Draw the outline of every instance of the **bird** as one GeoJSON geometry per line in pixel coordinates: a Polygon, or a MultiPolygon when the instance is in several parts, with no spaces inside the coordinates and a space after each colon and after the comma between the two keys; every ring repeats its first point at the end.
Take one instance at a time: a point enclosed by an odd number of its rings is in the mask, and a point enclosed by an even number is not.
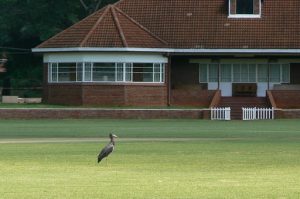
{"type": "Polygon", "coordinates": [[[110,141],[100,152],[98,156],[98,163],[103,159],[109,155],[109,154],[113,152],[115,144],[114,138],[115,138],[119,137],[111,133],[109,135],[110,141]]]}

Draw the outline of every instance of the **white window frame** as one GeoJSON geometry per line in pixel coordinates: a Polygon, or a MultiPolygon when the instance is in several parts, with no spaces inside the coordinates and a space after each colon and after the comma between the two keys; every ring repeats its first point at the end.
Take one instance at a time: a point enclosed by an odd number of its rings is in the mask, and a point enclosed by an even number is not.
{"type": "MultiPolygon", "coordinates": [[[[290,64],[286,63],[275,63],[278,64],[280,68],[279,81],[271,81],[271,77],[269,76],[272,74],[269,74],[268,78],[270,79],[265,82],[263,81],[259,81],[258,76],[258,69],[259,65],[264,65],[267,63],[251,63],[247,64],[248,76],[248,81],[243,81],[239,81],[241,82],[234,81],[233,70],[233,65],[236,64],[244,64],[246,63],[241,63],[235,62],[237,63],[226,63],[231,65],[231,83],[265,83],[269,81],[271,83],[277,83],[281,84],[286,83],[290,83],[290,64]],[[250,81],[250,66],[251,64],[255,64],[255,71],[256,73],[255,77],[255,81],[250,81]],[[283,67],[286,65],[288,74],[287,81],[284,81],[283,74],[283,67]]],[[[215,83],[218,81],[211,81],[209,74],[210,74],[210,65],[214,63],[198,63],[199,72],[198,77],[199,79],[199,83],[215,83]],[[201,70],[200,72],[201,65],[206,65],[206,72],[207,76],[206,81],[201,81],[201,70]]],[[[219,78],[220,83],[227,83],[221,81],[222,77],[220,75],[219,78]]],[[[267,66],[270,67],[270,64],[267,64],[267,66]]],[[[220,65],[224,64],[224,63],[220,63],[220,65]]],[[[240,75],[240,79],[242,80],[242,79],[240,75]]],[[[240,74],[241,75],[241,71],[240,74]]]]}
{"type": "MultiPolygon", "coordinates": [[[[131,63],[131,81],[127,81],[125,82],[136,83],[144,83],[149,84],[147,83],[151,84],[164,83],[165,69],[164,71],[165,67],[165,64],[163,63],[151,63],[152,65],[152,82],[147,82],[133,81],[133,64],[144,64],[144,63],[131,63]],[[155,82],[154,79],[155,81],[154,75],[155,77],[155,66],[156,64],[160,64],[160,77],[159,81],[155,82]]],[[[145,64],[149,64],[150,63],[146,63],[145,64]]]]}
{"type": "Polygon", "coordinates": [[[228,5],[228,18],[261,18],[262,7],[262,3],[261,0],[259,0],[259,14],[232,14],[231,11],[231,2],[232,0],[227,1],[229,2],[228,5]]]}
{"type": "MultiPolygon", "coordinates": [[[[154,84],[160,84],[165,82],[165,64],[163,63],[151,63],[152,65],[152,74],[153,72],[152,82],[137,82],[133,81],[133,64],[136,64],[135,63],[121,62],[116,62],[114,63],[115,73],[115,80],[113,81],[95,81],[93,76],[94,63],[92,62],[67,62],[70,63],[74,63],[76,67],[76,81],[59,81],[58,68],[59,70],[59,64],[64,64],[64,62],[58,63],[60,62],[51,62],[49,63],[48,64],[48,83],[85,83],[83,82],[92,83],[129,83],[133,84],[137,83],[154,84]],[[122,65],[123,66],[123,70],[122,72],[123,78],[120,82],[118,79],[118,67],[122,65]],[[155,81],[155,74],[158,72],[155,72],[155,66],[158,66],[159,64],[159,81],[155,81]],[[78,67],[81,63],[82,72],[81,70],[82,76],[80,81],[78,78],[78,67]],[[86,71],[87,72],[86,68],[88,64],[90,66],[90,70],[89,78],[86,78],[86,71]],[[53,67],[56,67],[56,81],[53,81],[53,67]],[[127,70],[125,70],[129,68],[130,70],[130,78],[128,78],[127,70]]],[[[101,62],[94,62],[97,63],[103,63],[101,62]]],[[[144,64],[142,63],[136,63],[137,64],[144,64]]],[[[149,63],[144,63],[146,64],[151,64],[149,63]]],[[[102,62],[105,63],[109,63],[107,62],[102,62]]]]}
{"type": "Polygon", "coordinates": [[[58,79],[58,63],[56,62],[52,62],[54,63],[48,63],[48,82],[51,83],[55,83],[59,82],[58,79]],[[53,76],[52,71],[53,73],[53,67],[55,66],[57,72],[56,73],[56,81],[53,81],[53,76]]]}

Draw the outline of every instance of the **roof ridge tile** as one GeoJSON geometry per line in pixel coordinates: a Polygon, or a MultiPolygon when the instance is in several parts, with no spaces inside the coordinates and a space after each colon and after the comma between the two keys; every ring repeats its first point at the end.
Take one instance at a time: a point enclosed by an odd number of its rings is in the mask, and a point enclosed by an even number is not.
{"type": "Polygon", "coordinates": [[[113,19],[115,23],[115,25],[116,25],[120,36],[122,40],[122,42],[124,46],[124,47],[128,47],[128,43],[127,43],[125,35],[121,26],[120,22],[116,13],[115,8],[113,5],[111,8],[113,19]]]}
{"type": "Polygon", "coordinates": [[[80,47],[83,47],[84,45],[93,33],[103,19],[106,15],[109,10],[110,10],[111,6],[112,5],[107,5],[109,6],[106,6],[103,13],[98,19],[95,23],[92,28],[85,37],[80,44],[80,47]]]}

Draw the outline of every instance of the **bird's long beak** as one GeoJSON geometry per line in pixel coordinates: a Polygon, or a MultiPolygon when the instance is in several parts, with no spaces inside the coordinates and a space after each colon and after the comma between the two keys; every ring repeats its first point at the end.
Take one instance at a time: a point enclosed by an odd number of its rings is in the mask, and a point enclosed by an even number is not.
{"type": "Polygon", "coordinates": [[[112,136],[115,138],[117,138],[119,137],[113,134],[112,136]]]}

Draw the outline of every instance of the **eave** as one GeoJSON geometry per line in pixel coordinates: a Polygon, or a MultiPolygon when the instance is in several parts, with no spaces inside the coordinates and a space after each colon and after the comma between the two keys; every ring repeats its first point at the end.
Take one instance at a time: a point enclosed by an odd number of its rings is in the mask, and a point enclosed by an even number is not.
{"type": "Polygon", "coordinates": [[[128,52],[159,53],[166,53],[175,54],[194,55],[201,54],[208,55],[216,55],[222,54],[220,55],[245,54],[251,54],[274,55],[300,55],[300,49],[184,49],[162,48],[104,48],[82,47],[76,47],[74,48],[33,48],[31,52],[38,53],[48,53],[71,52],[128,52]]]}

